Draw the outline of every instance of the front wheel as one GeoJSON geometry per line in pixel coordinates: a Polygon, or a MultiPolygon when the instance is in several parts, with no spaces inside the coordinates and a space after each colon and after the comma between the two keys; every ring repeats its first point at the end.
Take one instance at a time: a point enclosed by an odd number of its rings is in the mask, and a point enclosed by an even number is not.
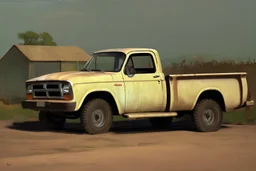
{"type": "Polygon", "coordinates": [[[112,111],[111,107],[108,102],[103,99],[94,99],[90,101],[82,107],[81,116],[81,122],[82,126],[87,133],[92,134],[99,134],[108,132],[112,125],[113,116],[112,115],[112,111]]]}
{"type": "Polygon", "coordinates": [[[211,132],[219,130],[221,127],[223,119],[223,115],[222,110],[220,106],[216,101],[209,99],[204,99],[200,101],[199,102],[196,106],[193,113],[193,119],[196,130],[202,132],[211,132]]]}

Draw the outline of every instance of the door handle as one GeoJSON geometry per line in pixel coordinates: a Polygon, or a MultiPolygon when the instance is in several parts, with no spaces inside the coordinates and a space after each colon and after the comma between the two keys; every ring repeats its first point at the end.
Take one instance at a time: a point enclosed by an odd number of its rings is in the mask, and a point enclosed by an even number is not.
{"type": "Polygon", "coordinates": [[[155,75],[155,76],[152,77],[154,78],[159,78],[159,75],[155,75]]]}

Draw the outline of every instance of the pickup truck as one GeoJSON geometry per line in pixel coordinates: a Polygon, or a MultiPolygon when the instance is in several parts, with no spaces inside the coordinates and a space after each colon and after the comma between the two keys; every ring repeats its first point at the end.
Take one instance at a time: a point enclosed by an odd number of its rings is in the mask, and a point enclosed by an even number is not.
{"type": "Polygon", "coordinates": [[[192,118],[193,124],[198,132],[210,132],[219,130],[222,124],[223,118],[223,112],[228,112],[236,109],[253,106],[254,102],[251,98],[249,91],[245,72],[225,73],[181,74],[165,75],[162,70],[159,54],[157,50],[149,48],[117,48],[95,51],[82,70],[76,71],[52,73],[35,78],[26,81],[26,100],[22,102],[23,108],[39,111],[39,120],[45,129],[62,129],[67,119],[76,119],[80,118],[83,129],[89,134],[99,134],[108,132],[111,127],[114,115],[120,115],[127,118],[148,118],[154,128],[164,128],[171,124],[173,117],[178,117],[188,113],[192,118]]]}

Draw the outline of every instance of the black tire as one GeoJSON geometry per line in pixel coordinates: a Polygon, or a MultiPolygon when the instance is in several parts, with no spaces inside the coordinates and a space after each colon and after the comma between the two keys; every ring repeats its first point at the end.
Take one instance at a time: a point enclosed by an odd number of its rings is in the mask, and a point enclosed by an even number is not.
{"type": "Polygon", "coordinates": [[[105,133],[109,131],[112,125],[113,117],[112,113],[112,109],[109,103],[103,99],[93,99],[83,106],[81,112],[81,118],[80,118],[83,129],[89,134],[100,134],[105,133]]]}
{"type": "Polygon", "coordinates": [[[223,120],[223,115],[222,110],[220,106],[216,101],[209,99],[204,99],[200,101],[199,101],[194,110],[193,115],[193,120],[196,131],[203,132],[211,132],[218,131],[221,127],[223,120]]]}
{"type": "Polygon", "coordinates": [[[65,121],[66,123],[66,118],[62,116],[51,113],[50,112],[40,111],[39,114],[39,121],[42,129],[45,130],[62,130],[64,127],[65,121]]]}
{"type": "Polygon", "coordinates": [[[171,117],[160,117],[156,118],[150,118],[149,120],[153,128],[158,129],[168,129],[172,128],[172,124],[173,118],[171,117]]]}

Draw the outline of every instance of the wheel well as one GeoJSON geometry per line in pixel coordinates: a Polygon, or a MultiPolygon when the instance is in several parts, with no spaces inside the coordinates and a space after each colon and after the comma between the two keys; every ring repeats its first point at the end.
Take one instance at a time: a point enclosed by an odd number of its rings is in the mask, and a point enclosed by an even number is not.
{"type": "Polygon", "coordinates": [[[91,100],[96,98],[100,98],[106,100],[110,105],[112,109],[113,115],[118,115],[119,113],[117,105],[113,97],[109,92],[103,91],[96,91],[98,92],[93,92],[86,96],[86,97],[83,102],[83,105],[90,101],[91,100]]]}
{"type": "Polygon", "coordinates": [[[226,111],[224,99],[222,95],[219,91],[215,90],[206,90],[208,91],[204,91],[203,94],[202,92],[197,101],[197,103],[202,100],[205,99],[211,99],[217,102],[220,106],[222,110],[222,111],[226,111]]]}

